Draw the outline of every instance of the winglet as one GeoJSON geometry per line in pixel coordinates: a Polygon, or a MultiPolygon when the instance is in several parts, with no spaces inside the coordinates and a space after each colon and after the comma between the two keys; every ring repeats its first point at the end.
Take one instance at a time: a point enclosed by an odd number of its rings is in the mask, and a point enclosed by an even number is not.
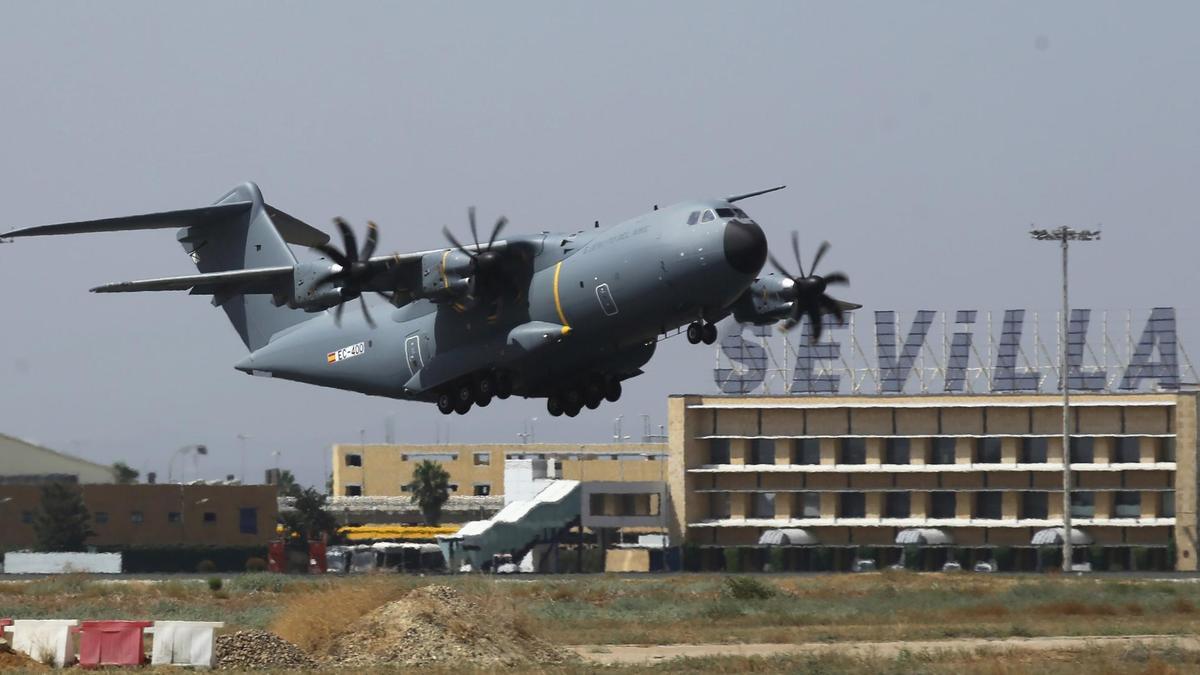
{"type": "Polygon", "coordinates": [[[754,192],[731,196],[726,199],[726,201],[732,203],[745,199],[777,191],[786,188],[786,185],[779,186],[754,192]]]}

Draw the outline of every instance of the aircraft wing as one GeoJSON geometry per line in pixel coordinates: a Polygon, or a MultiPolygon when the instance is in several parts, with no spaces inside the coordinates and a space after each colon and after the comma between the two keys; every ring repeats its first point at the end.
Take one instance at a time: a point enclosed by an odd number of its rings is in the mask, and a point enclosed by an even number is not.
{"type": "Polygon", "coordinates": [[[153,291],[190,291],[192,295],[209,294],[246,293],[270,294],[289,291],[293,281],[293,266],[288,266],[251,269],[111,283],[91,289],[94,293],[107,293],[153,291]]]}

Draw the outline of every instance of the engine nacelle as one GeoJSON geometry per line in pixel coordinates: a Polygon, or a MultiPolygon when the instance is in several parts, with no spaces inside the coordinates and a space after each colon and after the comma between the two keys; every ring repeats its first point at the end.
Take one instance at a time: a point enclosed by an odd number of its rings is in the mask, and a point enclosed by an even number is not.
{"type": "Polygon", "coordinates": [[[794,285],[792,279],[772,274],[755,280],[734,305],[733,310],[734,318],[739,322],[757,324],[770,324],[785,318],[791,311],[793,294],[792,289],[794,285]]]}
{"type": "Polygon", "coordinates": [[[416,296],[430,299],[435,302],[443,302],[459,299],[473,292],[474,263],[471,257],[459,251],[448,250],[443,252],[426,254],[422,259],[421,287],[416,296]]]}
{"type": "Polygon", "coordinates": [[[302,309],[308,312],[318,312],[335,306],[344,300],[339,286],[329,284],[318,287],[317,282],[330,272],[337,271],[340,267],[327,261],[313,261],[295,265],[293,269],[293,284],[291,296],[287,298],[276,297],[274,301],[277,306],[285,305],[294,309],[302,309]]]}

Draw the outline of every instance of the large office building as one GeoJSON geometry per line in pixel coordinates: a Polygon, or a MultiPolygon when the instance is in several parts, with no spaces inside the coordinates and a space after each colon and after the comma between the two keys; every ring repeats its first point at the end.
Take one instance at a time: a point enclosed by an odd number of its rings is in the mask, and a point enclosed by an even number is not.
{"type": "MultiPolygon", "coordinates": [[[[720,566],[727,549],[741,549],[751,565],[767,564],[764,550],[783,543],[788,555],[773,558],[785,567],[813,566],[813,551],[833,553],[835,568],[866,549],[880,563],[898,562],[906,547],[928,547],[969,559],[1003,554],[1008,567],[1035,568],[1062,525],[1063,458],[1061,400],[1058,395],[917,396],[679,396],[670,398],[669,482],[674,539],[708,552],[704,566],[720,566]]],[[[1081,560],[1109,568],[1137,566],[1196,570],[1197,397],[1196,393],[1082,394],[1074,397],[1069,454],[1075,482],[1070,509],[1081,560]]]]}

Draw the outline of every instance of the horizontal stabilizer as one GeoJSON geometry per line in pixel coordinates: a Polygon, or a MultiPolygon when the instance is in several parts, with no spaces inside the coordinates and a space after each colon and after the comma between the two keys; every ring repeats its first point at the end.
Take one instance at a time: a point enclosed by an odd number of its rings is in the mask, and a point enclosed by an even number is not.
{"type": "Polygon", "coordinates": [[[225,293],[252,293],[267,294],[279,292],[287,292],[293,280],[293,266],[288,266],[241,270],[113,283],[90,289],[96,293],[107,293],[153,291],[190,291],[194,295],[225,293]]]}

